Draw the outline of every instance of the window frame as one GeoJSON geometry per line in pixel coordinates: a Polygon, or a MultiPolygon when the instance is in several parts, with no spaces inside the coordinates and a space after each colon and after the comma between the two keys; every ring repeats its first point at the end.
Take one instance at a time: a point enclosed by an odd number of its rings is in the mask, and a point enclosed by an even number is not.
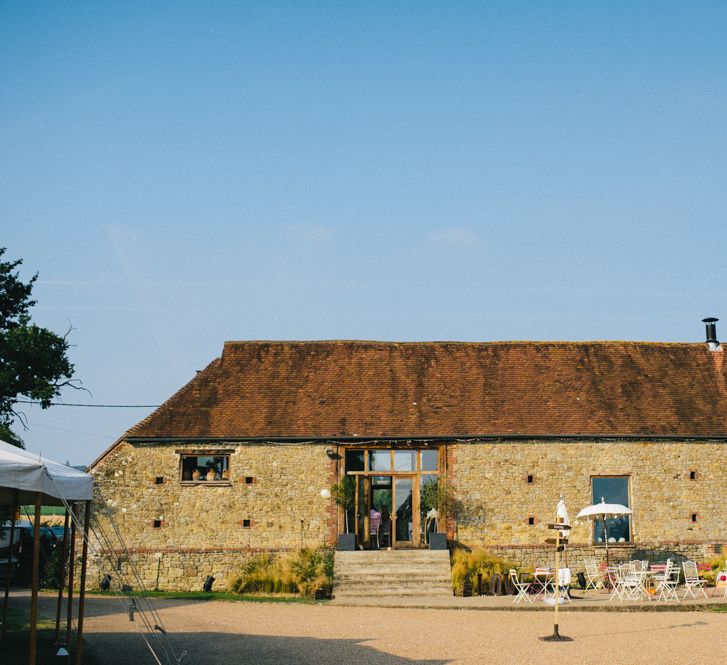
{"type": "Polygon", "coordinates": [[[234,451],[230,449],[191,449],[187,450],[181,449],[174,452],[179,455],[179,473],[178,477],[180,485],[189,486],[227,486],[231,485],[231,456],[234,451]],[[185,460],[189,458],[201,458],[199,457],[223,458],[222,467],[220,473],[220,479],[212,480],[207,480],[206,477],[201,477],[197,480],[184,478],[184,470],[185,460]],[[227,478],[222,477],[226,470],[227,478]]]}
{"type": "MultiPolygon", "coordinates": [[[[628,529],[629,539],[623,542],[608,543],[608,547],[621,546],[631,546],[635,543],[632,498],[632,478],[631,474],[590,474],[590,489],[592,500],[592,504],[596,504],[600,502],[601,497],[595,495],[593,483],[594,479],[625,479],[627,483],[627,494],[628,504],[626,507],[632,510],[632,513],[626,515],[629,523],[628,529]]],[[[591,527],[591,539],[593,547],[606,547],[606,543],[598,543],[596,539],[595,518],[591,527]]],[[[606,499],[606,503],[611,502],[606,499]]]]}

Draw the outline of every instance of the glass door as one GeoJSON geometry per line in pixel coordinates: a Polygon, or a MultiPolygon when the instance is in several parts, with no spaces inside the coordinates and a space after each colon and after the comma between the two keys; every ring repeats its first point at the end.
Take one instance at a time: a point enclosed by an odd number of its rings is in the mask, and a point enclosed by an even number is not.
{"type": "Polygon", "coordinates": [[[414,477],[409,477],[395,476],[394,480],[392,533],[394,537],[393,544],[394,547],[409,547],[413,546],[415,529],[414,518],[415,513],[413,504],[414,498],[414,477]]]}

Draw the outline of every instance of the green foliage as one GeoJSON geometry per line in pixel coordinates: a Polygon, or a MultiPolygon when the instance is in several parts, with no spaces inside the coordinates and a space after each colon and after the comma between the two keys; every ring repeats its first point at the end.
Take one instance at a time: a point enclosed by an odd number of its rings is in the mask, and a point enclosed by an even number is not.
{"type": "MultiPolygon", "coordinates": [[[[67,356],[69,346],[67,339],[32,323],[29,312],[35,301],[31,299],[32,288],[37,278],[37,273],[26,284],[20,280],[17,268],[22,264],[21,260],[8,262],[0,260],[0,423],[7,429],[18,414],[13,408],[20,397],[39,401],[42,408],[48,408],[64,386],[78,387],[71,379],[74,369],[67,356]]],[[[14,435],[9,442],[17,445],[20,440],[14,435]]],[[[0,248],[0,258],[4,253],[6,248],[0,248]]]]}
{"type": "Polygon", "coordinates": [[[24,444],[23,440],[19,437],[4,423],[0,423],[0,440],[20,448],[24,448],[24,444]]]}
{"type": "Polygon", "coordinates": [[[707,560],[706,563],[710,565],[710,570],[701,572],[699,576],[706,580],[709,585],[715,585],[717,574],[721,571],[727,570],[727,555],[722,556],[714,557],[707,560]]]}
{"type": "Polygon", "coordinates": [[[476,586],[477,580],[477,574],[482,573],[484,582],[488,582],[494,573],[506,576],[511,568],[518,568],[516,563],[499,557],[483,549],[477,549],[469,551],[462,548],[454,549],[451,557],[452,563],[452,584],[455,591],[462,589],[466,585],[476,586]]]}
{"type": "Polygon", "coordinates": [[[343,508],[345,517],[345,525],[346,533],[349,533],[348,514],[355,506],[355,502],[356,482],[353,476],[346,475],[340,481],[331,487],[331,495],[336,503],[343,508]]]}
{"type": "Polygon", "coordinates": [[[329,550],[307,548],[280,558],[268,553],[260,554],[254,557],[247,562],[238,576],[232,579],[229,588],[231,592],[239,594],[252,593],[298,593],[305,597],[314,597],[318,594],[330,596],[333,578],[333,552],[329,550]]]}
{"type": "Polygon", "coordinates": [[[343,477],[339,483],[334,484],[331,488],[331,494],[337,504],[341,506],[345,511],[355,507],[355,480],[353,476],[347,476],[349,475],[343,477]]]}
{"type": "Polygon", "coordinates": [[[438,478],[433,476],[429,477],[423,476],[421,485],[420,498],[423,510],[427,512],[432,509],[436,509],[439,510],[441,485],[438,478]]]}

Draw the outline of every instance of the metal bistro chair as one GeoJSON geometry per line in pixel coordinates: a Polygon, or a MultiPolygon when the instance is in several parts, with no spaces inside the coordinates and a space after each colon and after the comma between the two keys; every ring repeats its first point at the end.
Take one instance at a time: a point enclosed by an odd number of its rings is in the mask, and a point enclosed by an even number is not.
{"type": "Polygon", "coordinates": [[[515,569],[509,569],[509,577],[512,584],[517,593],[514,603],[518,603],[525,598],[531,604],[533,601],[529,593],[531,582],[521,581],[515,569]]]}
{"type": "Polygon", "coordinates": [[[667,567],[663,577],[659,579],[659,584],[657,588],[658,596],[657,600],[662,600],[666,601],[673,600],[679,602],[679,598],[677,594],[677,588],[679,581],[680,570],[678,565],[670,563],[667,567]]]}
{"type": "Polygon", "coordinates": [[[585,563],[586,583],[585,590],[592,589],[604,588],[603,577],[598,565],[595,560],[587,560],[585,563]]]}
{"type": "Polygon", "coordinates": [[[701,592],[706,599],[708,597],[704,588],[705,580],[700,579],[698,575],[698,569],[697,564],[693,561],[684,561],[682,564],[685,580],[684,593],[681,599],[686,599],[687,595],[691,595],[691,597],[696,599],[695,590],[701,592]]]}
{"type": "Polygon", "coordinates": [[[382,520],[381,515],[372,515],[370,518],[370,536],[372,548],[374,539],[376,540],[376,549],[380,549],[379,538],[379,532],[382,520]]]}
{"type": "Polygon", "coordinates": [[[548,567],[536,567],[533,574],[532,589],[534,590],[534,594],[536,598],[547,596],[547,591],[552,579],[551,569],[548,567]]]}

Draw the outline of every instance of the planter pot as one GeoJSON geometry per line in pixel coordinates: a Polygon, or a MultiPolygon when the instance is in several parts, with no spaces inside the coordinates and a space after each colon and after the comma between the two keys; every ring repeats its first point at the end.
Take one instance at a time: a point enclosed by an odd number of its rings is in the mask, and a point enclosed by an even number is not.
{"type": "Polygon", "coordinates": [[[338,545],[337,549],[340,551],[355,551],[355,534],[340,534],[338,537],[338,545]]]}
{"type": "Polygon", "coordinates": [[[447,550],[447,537],[446,533],[431,533],[429,537],[429,546],[430,550],[447,550]]]}
{"type": "Polygon", "coordinates": [[[199,470],[197,469],[195,469],[192,473],[192,480],[194,480],[195,481],[200,479],[201,474],[199,470]]]}

